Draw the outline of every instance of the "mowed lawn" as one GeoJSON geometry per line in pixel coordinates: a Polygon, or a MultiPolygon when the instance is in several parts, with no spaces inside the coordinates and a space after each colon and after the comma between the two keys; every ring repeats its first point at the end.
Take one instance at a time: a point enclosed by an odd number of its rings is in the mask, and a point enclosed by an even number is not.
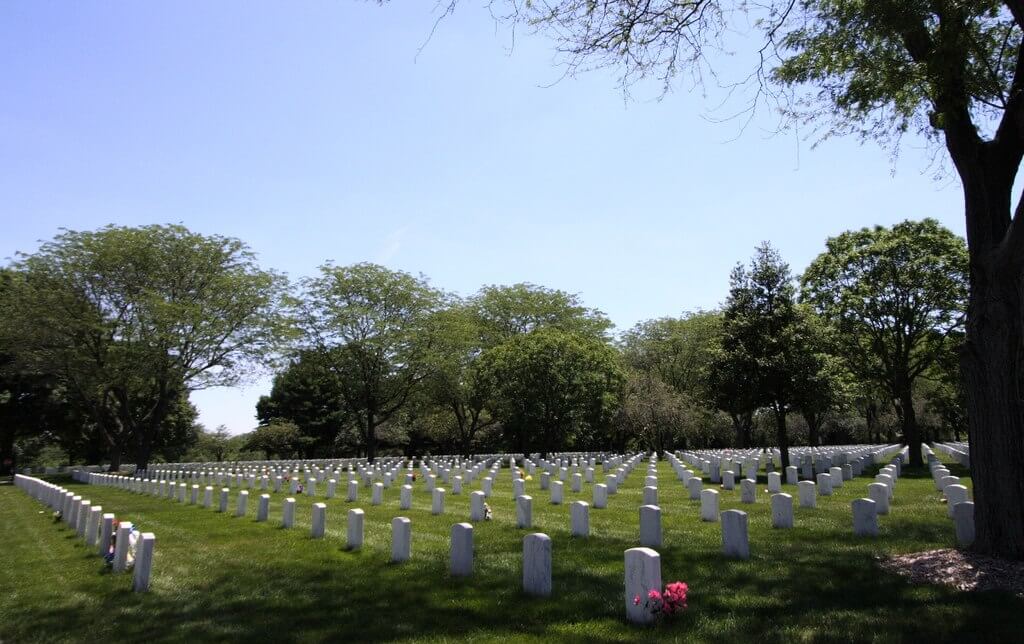
{"type": "MultiPolygon", "coordinates": [[[[475,523],[475,572],[470,579],[453,579],[448,572],[449,535],[452,524],[469,520],[469,485],[461,496],[448,495],[445,515],[432,517],[430,496],[418,481],[413,510],[399,511],[397,487],[386,490],[384,506],[370,506],[370,489],[361,488],[358,502],[347,503],[340,483],[338,497],[327,501],[327,539],[310,539],[310,504],[323,498],[298,497],[295,529],[280,529],[282,494],[272,495],[270,521],[254,522],[259,491],[251,492],[248,517],[233,517],[237,490],[232,489],[229,513],[62,479],[62,484],[157,537],[151,593],[132,594],[130,575],[112,575],[84,543],[27,495],[8,484],[0,488],[0,642],[112,641],[255,641],[262,642],[375,641],[732,641],[1012,642],[1024,633],[1024,600],[1002,593],[964,593],[945,587],[919,587],[877,568],[877,556],[953,546],[953,527],[926,471],[904,470],[889,517],[880,517],[881,535],[874,539],[852,537],[850,501],[866,495],[871,476],[857,478],[818,503],[818,509],[795,508],[796,528],[772,530],[765,476],[759,480],[757,504],[741,505],[738,490],[721,492],[721,510],[739,508],[749,513],[751,560],[735,561],[722,557],[720,524],[699,521],[699,501],[691,501],[666,462],[659,463],[659,491],[665,544],[661,549],[663,582],[682,580],[690,585],[689,610],[679,618],[646,629],[624,623],[623,551],[636,546],[645,464],[638,466],[604,510],[590,510],[591,538],[569,537],[569,501],[592,499],[588,484],[578,496],[566,484],[565,504],[554,507],[536,479],[526,484],[533,501],[534,530],[516,529],[510,470],[504,468],[494,483],[494,521],[475,523]],[[553,597],[546,599],[525,597],[521,591],[522,536],[541,531],[553,538],[553,597]],[[413,560],[390,565],[390,520],[403,515],[412,519],[413,560]],[[356,506],[366,511],[365,546],[358,552],[345,551],[346,511],[356,506]]],[[[798,506],[795,486],[783,486],[798,506]]]]}

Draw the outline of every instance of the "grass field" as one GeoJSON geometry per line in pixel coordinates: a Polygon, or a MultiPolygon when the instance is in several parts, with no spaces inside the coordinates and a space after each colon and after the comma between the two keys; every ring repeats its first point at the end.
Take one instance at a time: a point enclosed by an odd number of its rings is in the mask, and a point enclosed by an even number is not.
{"type": "MultiPolygon", "coordinates": [[[[27,495],[10,485],[0,486],[0,642],[116,641],[243,641],[280,642],[421,640],[426,641],[750,641],[1015,642],[1024,630],[1024,601],[1004,593],[963,593],[944,587],[917,587],[876,567],[876,556],[953,546],[953,528],[926,471],[904,470],[889,517],[880,517],[881,535],[874,539],[852,537],[850,501],[865,496],[871,476],[856,478],[811,509],[796,508],[794,530],[773,530],[763,474],[755,506],[739,503],[739,489],[721,492],[721,510],[739,508],[749,513],[751,560],[734,562],[721,556],[720,524],[700,522],[698,508],[664,462],[658,464],[665,547],[661,547],[663,581],[685,580],[690,586],[689,610],[679,618],[647,628],[630,627],[623,619],[623,550],[636,546],[645,466],[638,466],[604,510],[591,510],[591,538],[569,537],[569,501],[590,499],[589,485],[577,496],[566,487],[565,504],[553,507],[535,479],[525,491],[534,497],[534,530],[516,529],[510,470],[503,469],[493,488],[494,521],[475,523],[475,574],[466,580],[448,575],[449,528],[469,518],[469,495],[448,495],[445,515],[432,517],[430,496],[418,483],[412,511],[398,510],[398,488],[387,489],[384,506],[372,507],[366,487],[355,504],[338,497],[327,501],[328,538],[314,541],[309,536],[311,498],[299,496],[295,530],[279,528],[282,494],[272,495],[270,522],[254,522],[256,498],[251,498],[247,518],[119,490],[61,480],[61,484],[157,536],[151,593],[132,594],[130,575],[112,575],[84,543],[27,495]],[[529,532],[545,532],[553,538],[553,596],[546,600],[521,594],[521,538],[529,532]],[[413,560],[390,565],[390,520],[401,515],[413,521],[413,560]],[[366,510],[365,547],[356,553],[344,550],[347,510],[355,506],[366,510]]],[[[783,486],[796,500],[796,488],[783,486]]]]}

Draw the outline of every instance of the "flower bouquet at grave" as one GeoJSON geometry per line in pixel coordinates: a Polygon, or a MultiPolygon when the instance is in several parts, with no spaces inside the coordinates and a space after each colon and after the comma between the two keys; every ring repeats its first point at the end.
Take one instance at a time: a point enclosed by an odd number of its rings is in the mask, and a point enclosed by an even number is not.
{"type": "Polygon", "coordinates": [[[664,590],[660,592],[656,589],[651,589],[644,600],[638,594],[633,598],[634,605],[639,605],[643,602],[645,609],[657,618],[668,618],[687,609],[687,603],[688,585],[684,582],[676,581],[665,586],[664,590]]]}
{"type": "Polygon", "coordinates": [[[484,521],[488,521],[492,520],[493,516],[492,510],[488,503],[484,503],[484,521]]]}
{"type": "MultiPolygon", "coordinates": [[[[138,541],[141,534],[137,526],[133,525],[128,537],[129,541],[126,559],[126,570],[133,567],[136,554],[138,541]]],[[[108,566],[112,566],[114,559],[116,550],[117,534],[120,522],[115,520],[112,527],[111,540],[107,552],[104,556],[104,560],[108,566]]]]}

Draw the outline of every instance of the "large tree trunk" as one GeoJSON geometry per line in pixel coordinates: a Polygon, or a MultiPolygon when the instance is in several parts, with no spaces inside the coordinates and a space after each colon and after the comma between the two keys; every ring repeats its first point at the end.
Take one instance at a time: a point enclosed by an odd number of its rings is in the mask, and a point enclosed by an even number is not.
{"type": "Polygon", "coordinates": [[[1024,559],[1024,406],[1022,400],[1024,385],[1021,369],[1024,364],[1024,347],[1022,341],[1022,280],[1019,274],[1000,271],[973,270],[966,343],[963,350],[962,363],[966,383],[971,466],[975,503],[976,549],[982,552],[1017,559],[1024,559]]]}
{"type": "Polygon", "coordinates": [[[1024,399],[1024,335],[1021,324],[1024,311],[1021,239],[1024,231],[1013,229],[1024,225],[1021,203],[1011,218],[1012,188],[1024,150],[1018,143],[1022,137],[1016,114],[1006,114],[994,140],[981,145],[974,131],[953,120],[945,135],[947,145],[962,180],[970,264],[970,295],[962,363],[966,389],[972,479],[975,505],[976,551],[1016,559],[1024,559],[1024,399]]]}

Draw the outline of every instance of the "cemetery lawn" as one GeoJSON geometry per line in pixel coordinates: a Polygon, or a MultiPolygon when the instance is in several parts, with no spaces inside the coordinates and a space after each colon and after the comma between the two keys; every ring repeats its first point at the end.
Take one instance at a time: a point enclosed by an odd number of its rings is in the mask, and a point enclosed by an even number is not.
{"type": "MultiPolygon", "coordinates": [[[[623,620],[623,550],[636,546],[645,466],[637,467],[603,511],[590,508],[591,538],[570,538],[568,502],[591,499],[589,485],[578,495],[565,486],[565,505],[551,506],[537,479],[527,482],[527,493],[534,497],[534,530],[516,529],[510,470],[502,469],[489,502],[496,519],[475,524],[475,575],[455,580],[448,573],[449,530],[454,523],[468,520],[470,485],[461,496],[448,495],[445,515],[432,517],[430,496],[418,481],[412,511],[398,510],[398,488],[386,489],[384,506],[370,506],[370,489],[361,488],[359,502],[347,503],[343,495],[327,501],[327,539],[313,541],[309,536],[311,497],[298,497],[295,529],[280,529],[282,494],[272,494],[270,522],[254,522],[258,492],[251,492],[248,517],[233,517],[237,489],[231,489],[231,514],[60,478],[61,484],[157,536],[151,592],[133,595],[130,576],[109,574],[98,556],[31,498],[11,485],[0,485],[0,642],[111,641],[219,641],[244,642],[389,641],[733,641],[1011,642],[1024,633],[1024,600],[1003,592],[965,593],[946,587],[916,586],[877,567],[876,556],[953,547],[953,526],[926,471],[903,471],[889,517],[881,517],[878,539],[852,537],[850,501],[865,496],[872,476],[860,476],[819,501],[817,509],[795,508],[795,529],[772,530],[765,476],[759,480],[757,504],[741,505],[738,490],[721,492],[721,510],[739,508],[749,513],[751,560],[729,561],[721,555],[720,524],[699,521],[699,501],[691,501],[664,461],[659,470],[664,542],[661,552],[663,582],[682,580],[690,585],[689,610],[679,618],[647,629],[630,626],[623,620]],[[553,538],[553,596],[549,599],[528,598],[521,593],[522,536],[543,531],[553,538]],[[413,560],[390,565],[390,520],[403,515],[412,520],[413,560]],[[365,546],[358,552],[345,551],[346,511],[356,506],[366,511],[365,546]]],[[[796,487],[783,486],[797,501],[796,487]]],[[[967,474],[952,464],[953,474],[967,474]]]]}

